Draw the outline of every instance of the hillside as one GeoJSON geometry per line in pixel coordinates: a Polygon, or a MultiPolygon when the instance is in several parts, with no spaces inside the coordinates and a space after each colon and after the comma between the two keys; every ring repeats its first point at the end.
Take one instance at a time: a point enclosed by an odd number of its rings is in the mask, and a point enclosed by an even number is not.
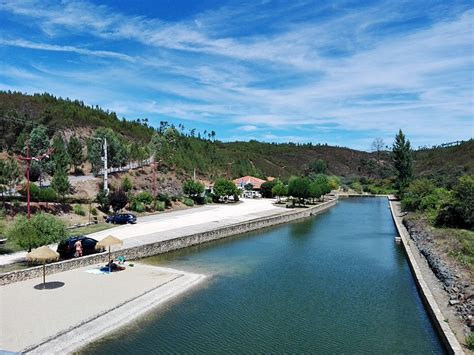
{"type": "MultiPolygon", "coordinates": [[[[163,132],[167,128],[172,127],[175,133],[173,137],[173,154],[163,155],[162,163],[176,168],[176,173],[190,176],[195,169],[200,176],[212,179],[221,175],[236,177],[249,174],[261,177],[271,176],[286,178],[292,175],[301,174],[311,162],[321,158],[327,163],[328,173],[345,177],[374,176],[374,154],[342,147],[336,147],[323,144],[264,143],[255,141],[226,143],[216,140],[213,131],[197,133],[193,129],[186,133],[180,125],[176,128],[167,122],[160,122],[160,128],[149,127],[147,119],[132,121],[118,118],[116,114],[98,107],[87,106],[82,101],[58,98],[46,93],[30,95],[14,92],[0,92],[0,113],[1,143],[4,150],[11,150],[23,129],[27,130],[38,124],[47,125],[50,137],[59,132],[78,135],[83,139],[84,143],[96,128],[110,128],[126,142],[146,146],[155,132],[163,132]]],[[[472,140],[456,146],[440,148],[426,149],[415,152],[415,170],[418,175],[447,180],[453,180],[463,172],[472,174],[474,170],[474,143],[472,140]]],[[[390,158],[388,153],[381,153],[382,164],[389,172],[390,158]]]]}

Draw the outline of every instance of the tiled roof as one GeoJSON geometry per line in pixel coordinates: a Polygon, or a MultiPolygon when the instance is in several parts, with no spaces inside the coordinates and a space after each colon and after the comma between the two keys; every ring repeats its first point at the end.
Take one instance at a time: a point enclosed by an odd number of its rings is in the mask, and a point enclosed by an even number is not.
{"type": "Polygon", "coordinates": [[[261,184],[267,181],[262,179],[261,179],[251,176],[246,176],[239,178],[232,181],[238,186],[243,187],[247,184],[250,183],[254,186],[255,189],[260,189],[261,184]]]}

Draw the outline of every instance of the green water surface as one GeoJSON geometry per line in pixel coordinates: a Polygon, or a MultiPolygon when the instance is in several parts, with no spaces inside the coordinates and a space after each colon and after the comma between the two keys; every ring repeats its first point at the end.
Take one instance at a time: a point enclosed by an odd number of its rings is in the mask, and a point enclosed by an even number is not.
{"type": "Polygon", "coordinates": [[[348,354],[443,353],[443,348],[422,304],[401,246],[394,242],[395,230],[385,198],[352,198],[339,201],[337,206],[318,216],[301,221],[146,259],[147,263],[206,274],[210,276],[203,285],[113,334],[83,349],[84,353],[105,354],[199,353],[208,354],[249,353],[344,353],[348,354]]]}

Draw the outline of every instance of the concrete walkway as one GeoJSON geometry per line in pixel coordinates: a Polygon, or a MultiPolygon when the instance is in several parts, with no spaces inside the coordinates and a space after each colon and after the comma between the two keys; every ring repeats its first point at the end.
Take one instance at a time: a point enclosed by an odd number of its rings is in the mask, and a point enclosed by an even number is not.
{"type": "Polygon", "coordinates": [[[98,269],[99,266],[90,266],[47,276],[47,283],[51,289],[37,289],[37,285],[41,285],[42,278],[27,280],[0,287],[0,350],[17,351],[31,350],[38,353],[67,353],[75,350],[134,319],[159,304],[183,292],[203,280],[205,276],[166,268],[137,264],[123,271],[107,274],[89,273],[98,269]]]}
{"type": "MultiPolygon", "coordinates": [[[[257,218],[269,216],[284,213],[288,213],[292,210],[290,210],[272,205],[276,201],[269,199],[244,199],[241,203],[235,204],[214,204],[196,208],[142,217],[138,219],[138,223],[134,225],[123,225],[112,229],[90,234],[89,236],[99,241],[109,235],[112,235],[124,241],[123,247],[131,247],[175,238],[195,233],[209,231],[214,229],[257,218]]],[[[0,265],[4,265],[13,263],[23,261],[27,252],[17,252],[19,253],[8,254],[0,256],[0,265]]],[[[51,245],[50,247],[55,250],[58,245],[51,245]]]]}

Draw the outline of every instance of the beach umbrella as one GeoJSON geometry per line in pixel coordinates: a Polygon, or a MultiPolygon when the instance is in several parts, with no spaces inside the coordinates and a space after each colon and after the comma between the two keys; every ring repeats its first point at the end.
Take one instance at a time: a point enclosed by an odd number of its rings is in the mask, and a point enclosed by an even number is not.
{"type": "MultiPolygon", "coordinates": [[[[96,248],[104,248],[108,247],[109,253],[108,261],[110,261],[111,250],[111,246],[114,245],[122,245],[123,243],[123,241],[111,235],[108,236],[100,241],[96,244],[96,248]]],[[[111,270],[110,271],[111,266],[109,262],[109,264],[109,273],[111,270]]]]}
{"type": "Polygon", "coordinates": [[[43,264],[43,288],[45,288],[45,266],[46,262],[51,261],[57,261],[59,258],[59,254],[56,252],[52,250],[47,246],[42,246],[30,252],[26,255],[26,259],[29,261],[36,262],[42,262],[43,264]]]}

